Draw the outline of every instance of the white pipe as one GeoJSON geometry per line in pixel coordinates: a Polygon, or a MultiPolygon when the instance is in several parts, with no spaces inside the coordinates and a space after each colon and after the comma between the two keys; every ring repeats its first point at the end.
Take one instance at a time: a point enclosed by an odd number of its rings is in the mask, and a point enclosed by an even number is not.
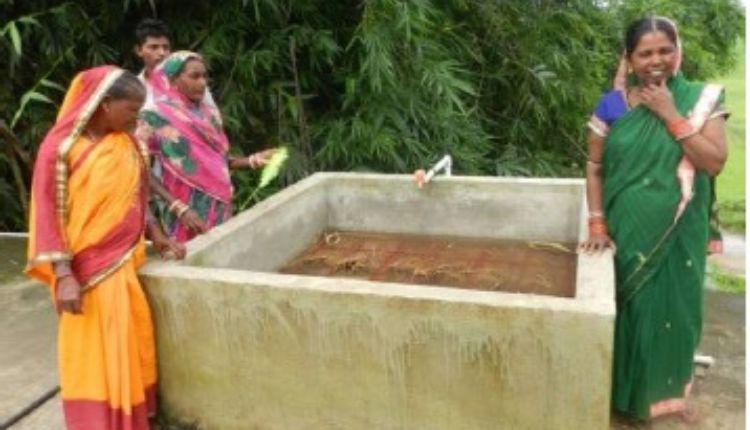
{"type": "Polygon", "coordinates": [[[424,179],[424,183],[428,183],[434,176],[442,170],[445,170],[445,176],[451,176],[452,172],[452,158],[450,155],[446,154],[443,158],[436,163],[426,174],[424,179]]]}

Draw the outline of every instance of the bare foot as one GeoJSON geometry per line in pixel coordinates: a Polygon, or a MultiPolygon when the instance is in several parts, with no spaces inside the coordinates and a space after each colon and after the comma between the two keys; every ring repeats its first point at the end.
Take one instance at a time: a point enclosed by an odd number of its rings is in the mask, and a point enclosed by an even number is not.
{"type": "Polygon", "coordinates": [[[688,426],[691,427],[700,423],[703,418],[700,414],[695,406],[688,403],[684,409],[667,412],[652,418],[651,422],[665,420],[678,419],[688,426]]]}
{"type": "Polygon", "coordinates": [[[702,421],[702,417],[695,406],[688,404],[686,409],[680,412],[679,416],[684,423],[690,425],[695,425],[702,421]]]}

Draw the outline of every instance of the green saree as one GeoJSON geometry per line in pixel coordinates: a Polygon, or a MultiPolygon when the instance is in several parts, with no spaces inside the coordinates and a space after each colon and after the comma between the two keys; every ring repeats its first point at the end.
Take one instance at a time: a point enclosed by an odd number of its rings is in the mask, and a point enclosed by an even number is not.
{"type": "MultiPolygon", "coordinates": [[[[684,155],[680,145],[671,137],[661,120],[644,106],[637,106],[615,121],[611,126],[605,140],[603,201],[609,231],[618,248],[615,257],[617,292],[617,308],[613,378],[613,406],[616,410],[641,419],[649,419],[652,405],[660,401],[685,397],[692,379],[694,354],[699,343],[702,329],[703,293],[712,188],[711,178],[703,172],[696,170],[693,185],[693,196],[680,216],[676,216],[681,196],[680,184],[677,177],[677,167],[684,155]]],[[[679,113],[690,118],[699,105],[714,110],[723,97],[719,90],[709,102],[702,94],[706,85],[688,81],[680,73],[667,81],[679,113]]]]}

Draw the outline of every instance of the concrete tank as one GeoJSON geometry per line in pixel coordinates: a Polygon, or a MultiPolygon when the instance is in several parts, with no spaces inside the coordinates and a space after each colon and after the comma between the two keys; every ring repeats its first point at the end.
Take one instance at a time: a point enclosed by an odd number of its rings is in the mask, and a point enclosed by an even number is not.
{"type": "Polygon", "coordinates": [[[529,179],[473,177],[439,177],[421,191],[404,175],[318,173],[288,188],[188,244],[189,257],[182,262],[152,262],[141,273],[156,323],[162,408],[169,418],[205,429],[284,429],[525,430],[601,430],[609,427],[611,368],[615,307],[612,253],[577,256],[574,298],[378,282],[363,280],[280,274],[277,270],[319,238],[322,232],[332,230],[565,242],[576,242],[585,236],[586,221],[584,181],[576,179],[529,179]]]}

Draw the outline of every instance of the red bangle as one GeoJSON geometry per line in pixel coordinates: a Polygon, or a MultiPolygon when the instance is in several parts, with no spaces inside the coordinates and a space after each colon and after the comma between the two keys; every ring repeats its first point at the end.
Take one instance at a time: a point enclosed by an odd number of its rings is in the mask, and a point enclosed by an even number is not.
{"type": "Polygon", "coordinates": [[[674,138],[674,139],[679,141],[684,139],[696,133],[697,132],[690,122],[684,118],[680,118],[667,122],[666,127],[668,131],[674,138]]]}
{"type": "Polygon", "coordinates": [[[593,218],[589,220],[588,224],[589,236],[598,235],[608,235],[608,230],[604,218],[593,218]]]}

